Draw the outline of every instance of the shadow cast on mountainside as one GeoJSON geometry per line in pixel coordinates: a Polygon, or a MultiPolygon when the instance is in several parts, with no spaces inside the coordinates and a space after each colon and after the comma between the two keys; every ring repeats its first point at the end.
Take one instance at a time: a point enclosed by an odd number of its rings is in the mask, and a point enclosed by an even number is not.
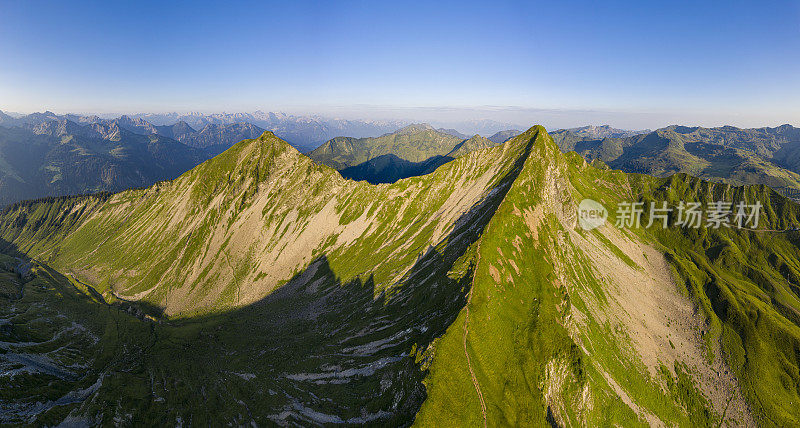
{"type": "Polygon", "coordinates": [[[339,170],[340,175],[345,178],[357,181],[366,181],[372,184],[393,183],[404,178],[429,174],[441,166],[455,159],[450,156],[445,156],[437,155],[419,162],[414,162],[403,159],[393,154],[385,154],[369,160],[357,165],[339,170]]]}
{"type": "MultiPolygon", "coordinates": [[[[267,424],[363,424],[410,425],[427,395],[424,384],[426,356],[422,352],[452,324],[466,303],[475,263],[467,263],[456,276],[452,274],[457,261],[476,243],[523,168],[535,142],[533,137],[507,174],[484,197],[456,220],[452,231],[437,246],[428,248],[396,285],[377,292],[372,276],[341,282],[323,254],[279,288],[256,303],[222,313],[149,324],[148,347],[136,342],[116,347],[120,362],[108,376],[125,380],[104,382],[93,402],[101,408],[134,408],[136,421],[166,420],[167,416],[202,425],[222,421],[267,424]],[[132,359],[125,355],[134,348],[142,352],[132,359]],[[143,396],[138,391],[153,391],[143,396]]],[[[124,341],[127,331],[139,331],[143,328],[116,323],[116,336],[124,341]]],[[[154,308],[142,307],[146,314],[154,308]]]]}
{"type": "MultiPolygon", "coordinates": [[[[79,284],[86,290],[75,289],[76,292],[87,295],[96,301],[104,303],[116,308],[124,311],[140,319],[144,319],[148,317],[155,320],[164,318],[164,308],[146,301],[131,301],[120,299],[108,303],[105,298],[91,285],[81,281],[77,278],[70,274],[69,277],[38,260],[32,259],[25,253],[19,250],[16,245],[4,239],[0,238],[0,253],[15,258],[18,262],[13,269],[21,276],[25,276],[26,271],[35,263],[45,269],[50,276],[57,282],[65,284],[71,284],[74,282],[79,284]]],[[[25,283],[22,285],[24,293],[25,283]]]]}

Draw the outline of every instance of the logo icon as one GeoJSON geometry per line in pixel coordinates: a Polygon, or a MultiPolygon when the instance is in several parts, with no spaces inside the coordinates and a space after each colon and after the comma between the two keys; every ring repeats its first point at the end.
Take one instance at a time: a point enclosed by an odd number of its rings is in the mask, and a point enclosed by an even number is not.
{"type": "Polygon", "coordinates": [[[608,216],[608,212],[603,205],[598,202],[591,199],[583,199],[578,206],[578,218],[580,227],[587,231],[592,230],[604,224],[608,216]]]}

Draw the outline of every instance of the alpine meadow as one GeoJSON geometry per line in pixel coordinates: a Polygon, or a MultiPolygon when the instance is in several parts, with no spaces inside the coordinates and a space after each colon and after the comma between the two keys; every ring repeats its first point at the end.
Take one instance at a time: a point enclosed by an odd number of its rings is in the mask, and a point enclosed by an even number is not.
{"type": "Polygon", "coordinates": [[[199,2],[191,6],[158,3],[0,2],[0,127],[0,426],[120,426],[721,427],[800,427],[800,71],[800,20],[800,5],[793,2],[714,4],[481,3],[199,2]]]}

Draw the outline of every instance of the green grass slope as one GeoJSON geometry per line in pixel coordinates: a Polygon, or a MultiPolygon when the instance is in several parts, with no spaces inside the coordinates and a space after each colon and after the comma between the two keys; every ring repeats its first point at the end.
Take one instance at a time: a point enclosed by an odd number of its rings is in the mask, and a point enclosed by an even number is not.
{"type": "Polygon", "coordinates": [[[760,228],[767,231],[742,231],[726,228],[717,229],[707,228],[668,231],[656,234],[657,239],[668,249],[667,255],[691,295],[708,319],[708,329],[704,339],[711,345],[720,343],[730,367],[740,380],[757,422],[761,425],[788,426],[800,423],[800,415],[793,404],[800,400],[799,354],[800,346],[800,289],[797,284],[800,277],[800,234],[796,231],[800,216],[800,208],[765,186],[741,187],[707,183],[684,175],[656,183],[647,197],[674,202],[678,200],[693,201],[726,200],[759,202],[765,206],[760,228]]]}

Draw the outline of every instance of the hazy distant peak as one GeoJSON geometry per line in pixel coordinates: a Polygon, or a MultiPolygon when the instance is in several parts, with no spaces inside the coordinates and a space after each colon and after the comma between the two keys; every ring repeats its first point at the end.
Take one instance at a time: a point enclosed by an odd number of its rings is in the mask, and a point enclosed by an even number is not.
{"type": "Polygon", "coordinates": [[[653,132],[649,129],[641,130],[630,130],[614,128],[607,124],[605,125],[589,125],[581,127],[572,128],[556,131],[559,132],[570,132],[580,137],[595,139],[612,138],[621,138],[653,132]]]}
{"type": "Polygon", "coordinates": [[[427,131],[435,131],[434,127],[427,123],[420,123],[416,124],[411,124],[400,129],[393,133],[395,134],[410,134],[427,131]]]}
{"type": "Polygon", "coordinates": [[[436,131],[447,134],[455,136],[459,138],[466,139],[470,138],[470,135],[464,134],[455,129],[451,128],[437,128],[436,131]]]}
{"type": "Polygon", "coordinates": [[[2,111],[0,111],[0,125],[10,124],[14,122],[14,118],[9,115],[6,114],[2,111]]]}
{"type": "Polygon", "coordinates": [[[522,133],[522,131],[514,129],[499,131],[487,138],[491,141],[498,144],[502,143],[522,133]]]}
{"type": "Polygon", "coordinates": [[[187,133],[191,133],[196,132],[194,128],[193,128],[186,122],[182,120],[177,122],[172,126],[172,127],[175,132],[187,133]]]}

